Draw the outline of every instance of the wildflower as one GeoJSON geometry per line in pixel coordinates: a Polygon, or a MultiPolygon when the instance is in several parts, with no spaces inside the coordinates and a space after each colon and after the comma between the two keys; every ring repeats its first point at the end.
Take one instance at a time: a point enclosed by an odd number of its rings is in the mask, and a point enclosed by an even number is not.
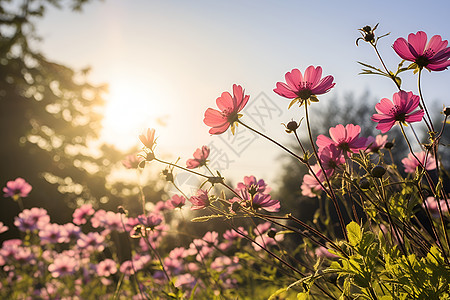
{"type": "Polygon", "coordinates": [[[269,193],[271,190],[271,188],[267,186],[267,185],[263,179],[257,180],[255,176],[251,175],[252,176],[244,176],[244,181],[237,184],[237,189],[235,189],[239,192],[245,190],[247,190],[250,194],[261,193],[269,193]]]}
{"type": "Polygon", "coordinates": [[[138,216],[139,223],[145,226],[145,228],[148,228],[152,230],[157,226],[161,224],[162,220],[162,218],[161,216],[154,213],[146,216],[142,215],[138,216]]]}
{"type": "Polygon", "coordinates": [[[138,168],[140,164],[144,159],[142,156],[134,155],[128,155],[122,162],[123,166],[128,169],[136,169],[138,168]]]}
{"type": "Polygon", "coordinates": [[[18,200],[19,197],[24,198],[22,197],[27,197],[31,190],[32,190],[32,186],[25,181],[24,179],[19,177],[20,178],[17,178],[13,181],[8,181],[6,185],[7,186],[3,188],[4,196],[5,197],[10,197],[14,200],[18,200]]]}
{"type": "Polygon", "coordinates": [[[32,231],[36,229],[41,229],[50,222],[50,218],[47,213],[46,209],[33,207],[34,208],[23,210],[15,219],[14,224],[19,230],[24,231],[32,231]]]}
{"type": "Polygon", "coordinates": [[[425,168],[427,170],[432,170],[436,168],[436,163],[434,158],[429,153],[428,155],[423,151],[418,153],[416,152],[414,153],[417,158],[417,159],[410,153],[409,153],[407,158],[402,159],[402,162],[405,168],[405,172],[408,173],[414,173],[417,167],[421,165],[422,164],[425,168]]]}
{"type": "Polygon", "coordinates": [[[155,129],[151,128],[153,129],[148,128],[146,132],[146,134],[143,134],[139,135],[139,138],[145,147],[151,150],[153,150],[152,149],[156,143],[155,142],[155,129]]]}
{"type": "Polygon", "coordinates": [[[249,95],[245,95],[242,87],[238,85],[234,84],[233,87],[233,98],[229,92],[223,92],[220,97],[216,99],[216,103],[220,111],[215,109],[209,108],[205,111],[204,123],[208,126],[212,127],[209,131],[210,134],[220,134],[224,132],[231,126],[232,133],[234,134],[235,129],[235,125],[238,120],[242,115],[238,113],[244,108],[247,103],[249,99],[249,95]]]}
{"type": "Polygon", "coordinates": [[[324,170],[328,171],[327,174],[332,175],[332,174],[337,167],[342,164],[345,163],[345,158],[342,154],[342,150],[338,148],[334,144],[330,144],[324,148],[319,152],[319,158],[321,162],[324,169],[324,170]]]}
{"type": "Polygon", "coordinates": [[[304,175],[301,187],[302,191],[302,195],[309,197],[315,197],[318,192],[323,189],[320,183],[325,181],[325,177],[323,172],[318,164],[316,164],[311,167],[313,171],[316,175],[320,182],[318,182],[316,178],[312,175],[310,174],[306,174],[304,175]]]}
{"type": "Polygon", "coordinates": [[[330,145],[333,145],[340,149],[347,155],[347,152],[356,152],[361,149],[364,149],[367,141],[367,139],[363,137],[359,137],[361,130],[360,126],[358,125],[349,124],[344,127],[341,123],[335,127],[330,128],[329,132],[331,139],[323,135],[318,135],[316,143],[319,148],[319,153],[323,149],[330,145]]]}
{"type": "Polygon", "coordinates": [[[116,273],[117,273],[117,266],[115,261],[111,259],[106,259],[100,262],[99,262],[96,268],[97,273],[100,277],[101,276],[107,277],[116,273]]]}
{"type": "Polygon", "coordinates": [[[326,93],[336,85],[333,82],[333,76],[329,75],[321,79],[322,73],[322,69],[319,65],[316,69],[314,66],[310,66],[305,70],[304,77],[299,69],[293,69],[292,71],[285,74],[286,83],[278,82],[275,89],[272,91],[283,97],[290,99],[294,99],[289,106],[290,107],[297,101],[302,105],[304,101],[309,100],[315,102],[319,101],[315,96],[326,93]]]}
{"type": "Polygon", "coordinates": [[[283,240],[284,238],[282,234],[275,235],[271,237],[267,234],[272,231],[275,231],[275,229],[271,227],[273,225],[269,222],[265,222],[258,225],[257,226],[254,230],[254,234],[258,236],[254,239],[256,243],[252,243],[252,245],[255,251],[259,251],[262,250],[261,246],[265,248],[266,248],[270,245],[274,245],[278,242],[283,240]],[[259,245],[255,244],[258,243],[259,245]]]}
{"type": "Polygon", "coordinates": [[[177,195],[173,195],[168,201],[167,199],[166,205],[168,208],[173,209],[177,208],[181,208],[185,205],[185,201],[186,201],[185,197],[177,195]]]}
{"type": "Polygon", "coordinates": [[[378,136],[374,137],[371,136],[367,138],[367,142],[366,144],[367,150],[365,151],[375,153],[384,148],[387,142],[388,135],[376,135],[378,136]]]}
{"type": "Polygon", "coordinates": [[[2,233],[7,231],[10,229],[6,226],[5,226],[3,222],[0,222],[0,233],[2,233]]]}
{"type": "Polygon", "coordinates": [[[441,71],[446,69],[450,64],[450,48],[447,46],[449,41],[445,40],[443,41],[440,35],[435,35],[427,42],[427,35],[424,31],[419,31],[415,34],[411,33],[408,37],[408,42],[403,38],[399,38],[394,42],[393,47],[394,50],[402,59],[413,62],[418,69],[426,68],[431,71],[441,71]]]}
{"type": "Polygon", "coordinates": [[[64,255],[61,255],[56,258],[55,259],[53,263],[49,265],[48,269],[51,273],[54,278],[63,277],[61,276],[69,275],[73,274],[76,270],[77,266],[78,266],[77,261],[75,258],[64,255]]]}
{"type": "Polygon", "coordinates": [[[89,216],[93,215],[95,212],[95,211],[92,206],[92,204],[84,204],[79,208],[75,209],[75,210],[72,216],[73,218],[73,223],[77,225],[81,225],[86,223],[87,222],[86,217],[89,216]]]}
{"type": "Polygon", "coordinates": [[[57,224],[48,224],[42,228],[39,232],[39,236],[41,240],[41,245],[48,244],[53,244],[62,243],[66,241],[67,239],[67,232],[64,227],[64,226],[57,224]]]}
{"type": "MultiPolygon", "coordinates": [[[[439,212],[438,201],[436,198],[432,197],[427,197],[426,202],[426,206],[431,214],[434,218],[438,218],[440,216],[439,212]]],[[[439,203],[441,207],[442,212],[449,214],[448,213],[448,209],[446,204],[446,200],[442,199],[444,200],[439,200],[439,203]]],[[[425,203],[424,203],[421,205],[425,207],[425,203]]]]}
{"type": "Polygon", "coordinates": [[[326,258],[331,259],[338,258],[338,256],[328,251],[328,249],[322,246],[319,246],[319,247],[315,249],[315,255],[320,258],[326,258]]]}
{"type": "Polygon", "coordinates": [[[193,205],[191,208],[191,210],[197,210],[202,209],[210,205],[208,194],[206,190],[204,190],[200,189],[199,191],[198,189],[196,196],[192,196],[189,200],[193,205]]]}
{"type": "Polygon", "coordinates": [[[105,246],[104,245],[105,237],[100,234],[97,232],[89,232],[86,234],[81,234],[80,237],[77,241],[77,246],[81,249],[83,249],[89,252],[98,251],[100,252],[104,250],[105,246]]]}
{"type": "MultiPolygon", "coordinates": [[[[226,230],[223,235],[224,239],[225,239],[228,241],[233,241],[239,238],[241,238],[241,235],[237,232],[234,230],[226,230]]],[[[236,229],[240,232],[245,235],[248,235],[248,232],[241,226],[240,226],[236,229]]]]}
{"type": "Polygon", "coordinates": [[[193,153],[194,159],[188,159],[186,163],[188,169],[193,169],[201,166],[206,165],[208,156],[209,156],[210,152],[210,148],[207,146],[202,146],[202,148],[199,148],[193,153]]]}
{"type": "Polygon", "coordinates": [[[413,112],[419,105],[420,100],[419,96],[415,95],[411,92],[400,91],[393,94],[393,101],[386,98],[383,98],[375,107],[378,113],[372,116],[371,120],[379,124],[375,127],[383,133],[385,133],[391,129],[395,124],[399,122],[404,124],[421,121],[425,111],[421,109],[413,112]]]}

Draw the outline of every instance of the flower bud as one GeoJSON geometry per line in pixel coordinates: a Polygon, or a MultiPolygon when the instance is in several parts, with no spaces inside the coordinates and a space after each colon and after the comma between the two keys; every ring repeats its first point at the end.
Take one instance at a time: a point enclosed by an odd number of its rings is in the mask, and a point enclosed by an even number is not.
{"type": "Polygon", "coordinates": [[[448,106],[444,108],[443,112],[445,115],[446,116],[450,116],[450,106],[448,106]]]}
{"type": "Polygon", "coordinates": [[[233,202],[232,205],[232,211],[237,212],[240,210],[240,204],[237,202],[233,202]]]}
{"type": "Polygon", "coordinates": [[[368,179],[366,178],[362,178],[359,182],[359,184],[360,188],[366,190],[364,189],[369,189],[370,187],[370,183],[368,179]]]}
{"type": "Polygon", "coordinates": [[[377,178],[383,178],[381,177],[385,174],[386,170],[383,166],[379,165],[378,165],[374,167],[371,172],[374,177],[377,178]]]}
{"type": "Polygon", "coordinates": [[[394,144],[393,142],[386,142],[385,146],[384,147],[385,149],[389,149],[393,148],[394,144]]]}
{"type": "Polygon", "coordinates": [[[272,229],[267,232],[268,237],[273,238],[275,238],[276,232],[276,231],[272,229]]]}

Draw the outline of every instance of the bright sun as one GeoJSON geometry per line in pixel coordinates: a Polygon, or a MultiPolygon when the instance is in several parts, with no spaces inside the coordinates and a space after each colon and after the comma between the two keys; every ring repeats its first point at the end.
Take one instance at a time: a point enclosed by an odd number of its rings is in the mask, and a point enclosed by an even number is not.
{"type": "Polygon", "coordinates": [[[138,144],[138,135],[142,133],[146,127],[163,126],[162,121],[164,114],[165,106],[157,94],[148,83],[137,81],[131,78],[118,78],[110,81],[109,88],[109,92],[105,97],[107,101],[105,105],[103,124],[101,136],[102,140],[110,144],[114,145],[121,150],[126,150],[138,144]]]}

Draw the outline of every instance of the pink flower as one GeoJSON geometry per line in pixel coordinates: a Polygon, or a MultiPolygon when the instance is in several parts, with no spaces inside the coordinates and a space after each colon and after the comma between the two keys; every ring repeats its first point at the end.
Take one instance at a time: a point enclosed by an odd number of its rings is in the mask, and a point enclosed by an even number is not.
{"type": "MultiPolygon", "coordinates": [[[[425,201],[426,201],[426,206],[432,216],[432,217],[439,218],[440,215],[439,212],[438,202],[436,198],[432,197],[428,197],[425,201]]],[[[448,214],[448,209],[446,204],[446,200],[439,200],[439,203],[441,207],[442,212],[448,214]]],[[[425,207],[425,203],[424,203],[421,205],[425,207]]]]}
{"type": "Polygon", "coordinates": [[[447,40],[442,41],[441,35],[434,35],[427,44],[427,35],[424,31],[419,31],[415,34],[411,33],[408,37],[408,42],[403,38],[399,38],[394,42],[393,47],[394,51],[403,59],[413,62],[421,69],[424,67],[433,71],[441,71],[446,69],[450,64],[450,48],[447,47],[448,43],[447,40]]]}
{"type": "Polygon", "coordinates": [[[315,249],[315,255],[318,257],[323,258],[327,258],[331,259],[338,258],[338,256],[328,251],[328,249],[322,246],[319,246],[319,247],[315,249]]]}
{"type": "Polygon", "coordinates": [[[316,69],[314,66],[310,66],[305,70],[304,77],[298,69],[293,69],[292,71],[285,74],[286,83],[280,82],[277,83],[274,92],[281,96],[294,100],[291,105],[297,101],[302,105],[304,101],[310,99],[311,101],[318,102],[316,95],[327,93],[332,88],[336,85],[333,82],[333,76],[329,75],[321,79],[322,73],[322,69],[319,65],[316,69]]]}
{"type": "Polygon", "coordinates": [[[367,152],[371,152],[375,153],[384,148],[385,145],[387,141],[388,136],[386,135],[376,135],[378,136],[374,137],[371,136],[367,138],[367,142],[366,147],[368,148],[367,151],[367,152]]]}
{"type": "Polygon", "coordinates": [[[57,224],[52,223],[54,224],[48,224],[42,228],[39,232],[39,236],[41,240],[41,245],[48,244],[54,244],[66,242],[67,238],[67,232],[64,227],[64,226],[57,224]]]}
{"type": "Polygon", "coordinates": [[[89,252],[98,251],[100,252],[104,250],[105,246],[104,245],[105,237],[101,235],[97,232],[89,232],[86,234],[81,234],[80,237],[77,242],[77,246],[81,249],[83,249],[89,252]]]}
{"type": "Polygon", "coordinates": [[[151,214],[146,216],[142,215],[138,216],[138,219],[140,223],[141,224],[147,228],[149,228],[153,230],[154,228],[162,223],[162,218],[160,215],[153,213],[151,214]]]}
{"type": "MultiPolygon", "coordinates": [[[[307,174],[305,175],[304,175],[301,187],[302,191],[302,195],[309,197],[315,197],[317,193],[323,189],[321,185],[312,174],[307,174]]],[[[311,167],[313,171],[316,175],[317,177],[320,181],[322,184],[325,180],[325,177],[323,172],[318,164],[316,164],[311,167]]]]}
{"type": "Polygon", "coordinates": [[[153,129],[148,128],[146,134],[143,134],[139,135],[139,138],[145,147],[151,150],[155,144],[155,129],[151,128],[153,129]]]}
{"type": "Polygon", "coordinates": [[[53,263],[49,265],[48,270],[51,272],[52,276],[56,278],[64,276],[73,274],[75,272],[78,265],[77,261],[75,258],[64,255],[61,255],[56,258],[55,259],[53,263]]]}
{"type": "Polygon", "coordinates": [[[254,234],[258,236],[254,239],[256,243],[252,243],[252,245],[255,251],[259,251],[262,250],[261,246],[265,248],[266,248],[270,245],[274,245],[278,242],[283,240],[284,236],[281,234],[276,234],[273,238],[268,235],[269,231],[275,231],[275,229],[270,227],[273,225],[269,222],[265,222],[258,225],[257,226],[254,230],[254,234]],[[259,245],[255,244],[258,243],[259,245]]]}
{"type": "Polygon", "coordinates": [[[262,193],[269,193],[271,190],[271,188],[267,186],[267,185],[263,179],[257,180],[255,176],[251,175],[252,176],[244,176],[244,182],[239,182],[237,185],[237,191],[247,190],[252,194],[257,193],[255,192],[262,193]]]}
{"type": "Polygon", "coordinates": [[[31,190],[32,190],[32,186],[25,181],[24,179],[19,177],[20,178],[17,178],[13,181],[8,181],[6,185],[7,186],[3,188],[4,196],[5,197],[10,197],[16,200],[20,197],[27,197],[31,190]]]}
{"type": "Polygon", "coordinates": [[[15,218],[14,225],[20,229],[18,230],[25,231],[32,231],[36,229],[41,229],[50,222],[50,218],[47,213],[46,209],[33,207],[33,208],[24,210],[15,218]]]}
{"type": "Polygon", "coordinates": [[[234,134],[235,124],[241,116],[239,113],[245,106],[249,99],[249,95],[244,95],[244,91],[242,87],[238,85],[234,84],[233,87],[233,98],[229,92],[223,92],[220,97],[216,99],[216,103],[220,111],[215,109],[209,108],[205,111],[204,123],[208,126],[212,127],[209,131],[210,134],[220,134],[226,131],[231,125],[231,129],[234,134]]]}
{"type": "Polygon", "coordinates": [[[341,123],[335,127],[330,128],[329,132],[331,139],[323,135],[318,135],[316,143],[319,148],[319,152],[326,147],[330,145],[333,145],[340,149],[345,153],[350,152],[357,152],[361,149],[365,149],[367,139],[363,137],[359,137],[361,130],[360,126],[358,125],[349,124],[344,127],[341,123]]]}
{"type": "Polygon", "coordinates": [[[136,169],[140,166],[138,165],[145,159],[141,156],[135,155],[128,155],[122,162],[123,166],[128,169],[136,169]]]}
{"type": "Polygon", "coordinates": [[[194,159],[188,159],[186,163],[188,169],[191,169],[206,165],[207,159],[210,153],[210,148],[207,146],[202,146],[202,148],[199,148],[193,153],[194,159]]]}
{"type": "Polygon", "coordinates": [[[380,103],[377,103],[375,107],[378,113],[372,116],[371,120],[378,123],[377,127],[382,133],[386,133],[388,131],[398,122],[405,124],[407,122],[411,123],[421,121],[424,113],[422,109],[412,112],[419,106],[420,98],[411,92],[400,91],[393,94],[393,102],[386,98],[381,99],[380,103]]]}
{"type": "Polygon", "coordinates": [[[177,208],[181,208],[185,205],[185,201],[186,201],[185,197],[177,195],[173,195],[168,201],[167,199],[166,205],[168,208],[173,209],[177,208]]]}
{"type": "Polygon", "coordinates": [[[407,158],[402,159],[402,162],[405,168],[405,172],[408,173],[414,173],[416,169],[420,164],[424,165],[426,170],[432,170],[436,168],[436,164],[435,160],[431,154],[425,155],[427,154],[423,151],[418,153],[416,152],[414,153],[418,160],[410,153],[409,153],[407,158]]]}
{"type": "Polygon", "coordinates": [[[5,226],[3,222],[0,222],[0,233],[2,233],[7,231],[10,229],[6,226],[5,226]]]}
{"type": "Polygon", "coordinates": [[[99,262],[96,268],[97,273],[100,277],[101,276],[107,277],[116,273],[117,271],[117,267],[116,262],[111,259],[106,259],[100,262],[99,262]]]}
{"type": "Polygon", "coordinates": [[[191,208],[191,210],[197,210],[202,209],[210,205],[208,194],[209,193],[205,190],[200,189],[199,191],[198,189],[196,196],[192,196],[189,200],[193,205],[191,208]]]}
{"type": "Polygon", "coordinates": [[[323,148],[319,153],[319,158],[325,171],[327,172],[327,175],[331,175],[338,166],[345,163],[345,158],[342,154],[342,150],[338,148],[333,144],[331,144],[323,148]]]}
{"type": "Polygon", "coordinates": [[[89,216],[93,215],[95,212],[95,211],[92,206],[92,204],[84,204],[79,208],[75,209],[75,210],[72,216],[73,216],[73,223],[79,225],[85,224],[87,222],[86,217],[89,216]]]}

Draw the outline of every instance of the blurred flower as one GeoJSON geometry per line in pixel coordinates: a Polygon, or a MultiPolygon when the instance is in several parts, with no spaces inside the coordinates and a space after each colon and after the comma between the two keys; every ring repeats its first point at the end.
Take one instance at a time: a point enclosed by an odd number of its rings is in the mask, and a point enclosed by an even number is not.
{"type": "Polygon", "coordinates": [[[107,277],[116,273],[117,273],[117,265],[115,261],[111,259],[106,259],[100,262],[99,262],[96,268],[96,273],[97,271],[98,276],[102,276],[107,277]]]}
{"type": "Polygon", "coordinates": [[[212,127],[209,131],[210,134],[220,134],[224,132],[231,126],[232,133],[234,133],[235,124],[241,116],[239,113],[245,106],[249,99],[249,95],[244,95],[244,91],[242,87],[238,85],[234,84],[233,87],[233,98],[229,92],[223,92],[220,97],[216,99],[216,103],[220,111],[215,109],[209,108],[206,111],[204,117],[204,123],[208,126],[212,127]]]}
{"type": "Polygon", "coordinates": [[[149,149],[150,149],[151,151],[155,144],[155,129],[151,128],[153,129],[148,128],[146,132],[146,134],[143,134],[139,135],[139,138],[143,145],[149,149]]]}
{"type": "Polygon", "coordinates": [[[47,213],[46,209],[34,207],[30,209],[26,209],[19,213],[18,217],[15,217],[14,225],[20,229],[18,230],[25,231],[32,231],[36,229],[41,229],[50,222],[50,218],[47,213]]]}
{"type": "Polygon", "coordinates": [[[180,208],[182,208],[185,204],[185,202],[186,200],[184,196],[180,196],[175,194],[168,200],[167,199],[166,206],[171,209],[180,208]]]}
{"type": "Polygon", "coordinates": [[[431,154],[425,155],[427,154],[424,151],[420,152],[416,152],[414,153],[417,158],[417,159],[412,155],[414,154],[409,153],[407,158],[402,159],[402,162],[405,168],[405,172],[408,173],[413,173],[417,170],[415,169],[420,166],[420,162],[424,166],[426,170],[434,170],[436,167],[436,162],[432,155],[431,154]]]}
{"type": "Polygon", "coordinates": [[[345,127],[341,124],[339,124],[335,127],[330,127],[329,132],[331,139],[322,134],[317,137],[316,143],[319,148],[319,152],[326,147],[330,145],[333,145],[340,149],[345,153],[350,152],[357,152],[361,149],[365,149],[367,139],[363,137],[359,137],[361,130],[360,125],[347,124],[345,127]]]}
{"type": "Polygon", "coordinates": [[[304,101],[309,99],[310,101],[317,102],[316,95],[327,93],[332,88],[336,85],[333,82],[333,76],[329,75],[323,78],[322,78],[322,69],[319,65],[316,69],[314,66],[309,66],[305,71],[303,77],[301,71],[294,69],[292,71],[285,74],[286,83],[281,82],[277,82],[276,87],[273,91],[279,95],[291,99],[295,99],[291,102],[290,106],[298,101],[302,105],[304,101]]]}
{"type": "Polygon", "coordinates": [[[207,146],[202,146],[202,148],[197,148],[193,155],[195,159],[188,159],[186,163],[188,169],[191,169],[206,165],[207,159],[210,153],[210,148],[207,146]]]}
{"type": "Polygon", "coordinates": [[[41,242],[42,245],[47,244],[53,244],[62,243],[66,241],[67,239],[67,233],[63,225],[56,224],[52,223],[54,224],[48,224],[42,228],[39,232],[39,235],[41,242]]]}
{"type": "Polygon", "coordinates": [[[367,139],[366,148],[367,146],[367,152],[371,152],[375,153],[384,148],[384,147],[387,142],[388,135],[378,135],[375,137],[369,136],[367,139]]]}
{"type": "Polygon", "coordinates": [[[3,222],[0,222],[0,233],[6,232],[9,228],[6,226],[5,226],[3,222]]]}
{"type": "Polygon", "coordinates": [[[275,231],[275,229],[271,227],[273,225],[269,222],[265,222],[258,225],[257,226],[254,230],[254,234],[256,235],[255,242],[257,243],[252,243],[252,245],[255,251],[259,251],[263,249],[261,247],[267,248],[270,245],[275,245],[278,241],[282,241],[285,237],[281,234],[275,235],[273,239],[271,236],[270,238],[268,234],[271,230],[275,231]],[[258,243],[259,245],[255,244],[258,243]]]}
{"type": "Polygon", "coordinates": [[[13,181],[8,181],[6,185],[7,186],[3,188],[4,196],[5,197],[10,197],[14,199],[12,200],[18,200],[19,197],[27,197],[31,190],[32,190],[32,186],[25,181],[24,179],[19,177],[20,178],[17,178],[13,181]]]}
{"type": "Polygon", "coordinates": [[[153,214],[148,215],[146,216],[142,215],[138,216],[138,219],[141,225],[142,224],[146,228],[153,229],[157,226],[160,225],[162,221],[162,217],[159,215],[153,213],[153,214]]]}
{"type": "Polygon", "coordinates": [[[446,69],[450,64],[450,50],[447,40],[443,41],[440,35],[435,35],[427,42],[427,35],[424,31],[419,31],[415,34],[411,33],[408,37],[408,42],[403,38],[399,38],[394,42],[393,47],[394,51],[403,59],[415,63],[419,69],[426,68],[433,71],[441,71],[446,69]]]}
{"type": "Polygon", "coordinates": [[[123,166],[128,169],[136,169],[140,166],[138,165],[145,159],[141,156],[135,155],[128,155],[122,162],[123,166]]]}
{"type": "Polygon", "coordinates": [[[84,204],[79,208],[75,209],[75,210],[72,216],[73,216],[73,223],[79,225],[85,224],[87,222],[86,217],[89,216],[93,215],[95,212],[95,211],[92,206],[92,204],[84,204]]]}
{"type": "Polygon", "coordinates": [[[419,105],[420,100],[419,96],[415,95],[411,92],[400,91],[393,94],[393,101],[383,97],[380,102],[376,104],[375,108],[378,113],[372,116],[371,120],[379,124],[375,127],[383,133],[385,133],[391,129],[396,123],[409,123],[421,121],[425,111],[421,109],[413,112],[419,105]]]}
{"type": "Polygon", "coordinates": [[[338,258],[338,256],[328,251],[328,249],[322,246],[319,246],[319,247],[315,249],[315,255],[318,257],[323,258],[327,258],[331,259],[338,258]]]}
{"type": "Polygon", "coordinates": [[[120,267],[120,272],[127,276],[135,274],[135,270],[137,271],[134,266],[132,261],[128,260],[127,260],[123,262],[120,267]]]}
{"type": "Polygon", "coordinates": [[[192,197],[188,200],[194,205],[191,208],[191,210],[197,210],[205,208],[210,205],[208,194],[209,193],[205,190],[199,189],[197,192],[196,196],[190,196],[192,197]]]}
{"type": "Polygon", "coordinates": [[[78,263],[77,265],[77,261],[75,258],[64,255],[61,255],[56,258],[55,259],[53,263],[49,265],[48,270],[51,272],[52,276],[56,278],[64,276],[73,274],[76,270],[78,263]]]}
{"type": "Polygon", "coordinates": [[[98,251],[100,252],[104,250],[105,246],[104,245],[105,237],[100,234],[97,232],[89,232],[86,234],[81,234],[79,239],[77,241],[77,246],[81,249],[85,250],[89,252],[98,251]]]}

